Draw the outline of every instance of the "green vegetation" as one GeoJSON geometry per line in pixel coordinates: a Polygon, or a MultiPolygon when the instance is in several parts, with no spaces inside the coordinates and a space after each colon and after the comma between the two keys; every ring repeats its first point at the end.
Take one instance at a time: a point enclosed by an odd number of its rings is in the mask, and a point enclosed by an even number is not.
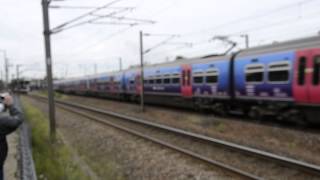
{"type": "Polygon", "coordinates": [[[287,144],[288,148],[294,149],[295,147],[296,149],[297,144],[294,142],[290,142],[287,144]]]}
{"type": "Polygon", "coordinates": [[[35,162],[36,169],[39,179],[58,180],[76,180],[89,179],[80,169],[73,161],[72,156],[70,149],[64,145],[58,136],[57,141],[54,145],[50,143],[48,121],[44,114],[36,108],[34,107],[24,99],[23,104],[25,115],[30,124],[32,131],[32,141],[33,155],[35,162]]]}
{"type": "MultiPolygon", "coordinates": [[[[61,93],[55,92],[54,93],[55,98],[62,100],[66,100],[67,98],[67,96],[61,93]]],[[[43,91],[39,91],[38,94],[38,95],[43,96],[47,96],[48,94],[46,90],[41,90],[43,91]]]]}
{"type": "Polygon", "coordinates": [[[217,131],[221,133],[224,133],[226,128],[224,123],[220,122],[215,126],[217,131]]]}

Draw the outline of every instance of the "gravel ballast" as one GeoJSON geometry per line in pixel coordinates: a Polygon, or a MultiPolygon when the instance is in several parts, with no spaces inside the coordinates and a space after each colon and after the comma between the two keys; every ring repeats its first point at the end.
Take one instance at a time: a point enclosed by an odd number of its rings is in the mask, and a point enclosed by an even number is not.
{"type": "Polygon", "coordinates": [[[320,158],[319,154],[320,150],[320,133],[308,132],[286,128],[267,126],[254,123],[250,123],[229,118],[226,121],[225,118],[220,118],[213,115],[203,114],[187,111],[153,106],[151,107],[147,106],[147,109],[145,113],[140,113],[139,105],[122,102],[103,99],[90,98],[77,96],[66,96],[64,100],[70,102],[88,105],[95,107],[141,118],[194,132],[244,145],[256,148],[280,155],[286,156],[311,163],[320,165],[320,158]]]}
{"type": "MultiPolygon", "coordinates": [[[[92,168],[103,179],[190,179],[233,179],[236,178],[218,168],[213,167],[194,160],[191,158],[150,142],[101,124],[93,122],[87,119],[63,110],[57,107],[57,118],[58,128],[73,146],[77,149],[80,156],[85,159],[92,168]]],[[[28,98],[24,98],[43,111],[47,112],[47,107],[43,104],[28,98]]]]}

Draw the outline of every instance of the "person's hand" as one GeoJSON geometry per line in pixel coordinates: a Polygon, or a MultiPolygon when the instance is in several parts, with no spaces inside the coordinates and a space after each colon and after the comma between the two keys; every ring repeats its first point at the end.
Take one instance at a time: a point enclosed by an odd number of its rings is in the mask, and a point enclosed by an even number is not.
{"type": "Polygon", "coordinates": [[[4,98],[4,104],[9,107],[13,105],[13,100],[12,96],[8,95],[5,95],[4,98]]]}

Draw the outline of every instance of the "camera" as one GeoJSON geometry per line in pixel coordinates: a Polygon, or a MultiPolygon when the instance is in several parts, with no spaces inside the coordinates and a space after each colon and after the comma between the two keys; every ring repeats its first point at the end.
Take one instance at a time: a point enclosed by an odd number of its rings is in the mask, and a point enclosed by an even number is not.
{"type": "Polygon", "coordinates": [[[0,97],[0,112],[4,112],[6,108],[4,103],[5,95],[1,94],[0,97]]]}

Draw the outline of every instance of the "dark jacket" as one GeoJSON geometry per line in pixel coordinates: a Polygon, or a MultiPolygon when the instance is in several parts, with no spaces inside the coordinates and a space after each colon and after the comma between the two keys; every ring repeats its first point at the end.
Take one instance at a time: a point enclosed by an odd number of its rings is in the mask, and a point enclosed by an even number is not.
{"type": "Polygon", "coordinates": [[[8,149],[6,138],[6,136],[16,130],[23,121],[22,113],[20,110],[13,106],[12,105],[9,109],[10,116],[8,115],[2,114],[4,115],[0,115],[0,167],[4,165],[3,164],[6,158],[8,149]]]}

